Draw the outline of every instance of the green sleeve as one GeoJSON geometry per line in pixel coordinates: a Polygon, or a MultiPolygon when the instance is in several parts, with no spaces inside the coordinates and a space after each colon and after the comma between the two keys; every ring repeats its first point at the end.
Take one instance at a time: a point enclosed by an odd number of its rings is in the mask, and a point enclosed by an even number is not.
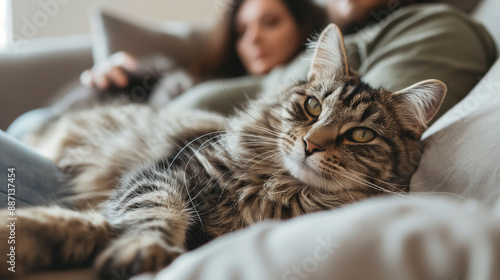
{"type": "Polygon", "coordinates": [[[448,88],[448,94],[435,120],[466,96],[493,64],[497,57],[495,44],[484,27],[461,12],[449,6],[442,4],[421,4],[407,7],[395,12],[381,22],[363,29],[351,36],[346,36],[346,47],[350,66],[358,71],[366,82],[375,87],[384,87],[390,90],[397,91],[420,81],[428,79],[438,79],[444,82],[448,88]]]}
{"type": "Polygon", "coordinates": [[[237,109],[243,107],[248,101],[256,98],[261,89],[261,77],[255,76],[244,76],[244,77],[225,79],[218,79],[201,83],[195,86],[168,103],[167,107],[174,109],[189,110],[201,110],[215,112],[227,116],[234,114],[237,109]]]}

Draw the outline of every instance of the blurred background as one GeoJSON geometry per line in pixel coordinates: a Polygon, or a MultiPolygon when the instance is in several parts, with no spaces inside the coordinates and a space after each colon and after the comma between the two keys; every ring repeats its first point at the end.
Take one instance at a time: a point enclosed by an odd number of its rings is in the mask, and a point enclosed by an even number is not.
{"type": "Polygon", "coordinates": [[[190,23],[201,24],[216,21],[224,9],[227,0],[68,0],[0,0],[0,129],[6,130],[9,124],[18,116],[27,111],[46,105],[48,100],[59,92],[63,91],[78,80],[79,73],[92,66],[92,40],[90,34],[91,26],[89,17],[91,9],[94,5],[103,5],[119,12],[125,12],[132,18],[143,18],[153,21],[181,21],[190,23]]]}
{"type": "MultiPolygon", "coordinates": [[[[169,31],[187,33],[185,26],[194,25],[209,26],[223,18],[222,17],[231,0],[57,0],[0,0],[0,129],[4,130],[20,115],[30,110],[46,106],[53,97],[77,85],[80,74],[94,65],[94,57],[103,50],[102,44],[108,37],[98,43],[95,37],[96,31],[91,37],[92,23],[90,17],[94,6],[104,6],[123,15],[123,20],[133,22],[137,19],[148,21],[149,26],[158,26],[162,23],[174,21],[184,23],[168,27],[169,31]]],[[[492,31],[500,28],[496,22],[500,0],[430,0],[432,1],[449,3],[478,18],[492,31]]],[[[329,0],[314,0],[321,5],[329,0]]],[[[391,0],[390,3],[399,3],[398,0],[391,0]]],[[[123,36],[119,33],[116,37],[123,36]]]]}
{"type": "Polygon", "coordinates": [[[217,16],[219,5],[224,5],[224,0],[217,1],[209,0],[124,0],[0,0],[0,45],[4,48],[8,48],[9,43],[25,39],[43,38],[79,34],[88,34],[90,30],[88,11],[92,4],[105,4],[113,8],[149,17],[154,20],[177,20],[195,22],[205,22],[213,20],[217,16]]]}

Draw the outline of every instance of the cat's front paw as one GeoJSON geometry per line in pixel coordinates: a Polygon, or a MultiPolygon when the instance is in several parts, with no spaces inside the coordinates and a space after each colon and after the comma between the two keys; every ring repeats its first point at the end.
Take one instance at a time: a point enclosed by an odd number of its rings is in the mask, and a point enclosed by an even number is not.
{"type": "Polygon", "coordinates": [[[178,247],[170,246],[158,236],[149,236],[124,236],[120,237],[115,241],[99,255],[94,265],[102,279],[112,279],[117,275],[125,279],[144,272],[155,272],[170,264],[174,259],[184,252],[184,249],[178,247]]]}
{"type": "MultiPolygon", "coordinates": [[[[96,213],[81,213],[54,206],[55,207],[44,207],[22,208],[12,214],[4,208],[0,212],[0,252],[13,251],[15,260],[15,271],[16,276],[39,270],[48,268],[55,264],[62,265],[80,265],[85,263],[99,252],[106,246],[109,240],[109,227],[103,216],[96,213]],[[6,222],[7,226],[2,224],[6,222]]],[[[8,262],[1,261],[0,266],[0,276],[6,274],[8,262]]]]}
{"type": "Polygon", "coordinates": [[[14,215],[6,209],[0,209],[0,250],[3,256],[0,265],[0,278],[7,277],[8,279],[15,276],[19,277],[33,270],[49,266],[51,261],[49,251],[50,248],[46,242],[42,242],[45,233],[42,223],[36,219],[29,210],[18,210],[14,215]]]}

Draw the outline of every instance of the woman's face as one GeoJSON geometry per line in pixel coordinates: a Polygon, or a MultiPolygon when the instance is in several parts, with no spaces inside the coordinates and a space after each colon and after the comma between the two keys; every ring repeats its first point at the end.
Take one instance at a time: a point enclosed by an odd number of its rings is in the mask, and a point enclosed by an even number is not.
{"type": "Polygon", "coordinates": [[[236,29],[238,36],[236,43],[236,50],[238,55],[247,71],[251,74],[263,74],[267,73],[277,66],[289,62],[298,51],[301,46],[302,42],[301,34],[299,26],[282,0],[246,0],[240,8],[236,16],[236,29]]]}

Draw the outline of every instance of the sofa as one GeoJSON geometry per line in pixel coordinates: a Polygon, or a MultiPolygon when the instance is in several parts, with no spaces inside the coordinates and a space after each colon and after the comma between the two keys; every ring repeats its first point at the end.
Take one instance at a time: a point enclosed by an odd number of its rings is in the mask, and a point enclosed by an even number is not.
{"type": "MultiPolygon", "coordinates": [[[[427,258],[437,258],[413,249],[422,255],[407,255],[403,252],[390,252],[390,244],[409,241],[396,239],[388,229],[398,226],[409,231],[419,227],[437,231],[444,237],[441,243],[416,233],[413,238],[429,248],[437,247],[443,242],[450,246],[460,244],[462,251],[471,252],[468,256],[473,256],[473,248],[467,246],[463,240],[480,237],[486,247],[471,262],[500,262],[500,204],[495,205],[500,200],[500,133],[496,129],[500,121],[500,61],[497,61],[486,76],[481,79],[476,87],[467,97],[434,123],[424,135],[424,155],[419,168],[411,180],[411,192],[420,193],[411,204],[379,199],[347,207],[335,213],[321,213],[281,224],[269,222],[224,237],[182,257],[170,268],[162,272],[154,279],[277,279],[306,279],[292,273],[296,267],[290,265],[298,263],[311,274],[325,272],[334,268],[341,279],[384,279],[376,272],[399,263],[403,269],[416,270],[413,279],[427,279],[425,270],[419,270],[418,261],[427,258]],[[345,260],[354,260],[362,266],[370,266],[370,262],[379,264],[372,275],[356,274],[345,268],[353,265],[341,260],[323,262],[313,254],[317,248],[342,254],[345,260]],[[411,225],[401,225],[406,221],[400,217],[413,214],[415,222],[411,225]],[[442,193],[444,197],[428,201],[424,198],[431,193],[442,193]],[[414,259],[417,266],[403,267],[409,263],[395,257],[414,259]],[[334,238],[335,242],[326,248],[322,238],[334,238]],[[453,196],[477,202],[458,202],[448,199],[453,196]],[[464,233],[458,230],[463,225],[470,227],[471,231],[464,233]],[[317,231],[311,230],[313,224],[325,225],[317,231]],[[359,245],[351,245],[354,236],[359,237],[359,245]],[[335,235],[331,237],[326,233],[336,229],[335,235]],[[310,260],[311,267],[305,266],[306,260],[310,260]],[[301,240],[302,236],[310,236],[308,240],[301,240]],[[223,266],[232,268],[221,272],[223,266]],[[291,250],[290,243],[298,245],[291,250]],[[445,152],[439,147],[448,146],[445,152]],[[456,163],[449,169],[450,161],[456,163]],[[487,205],[497,210],[487,210],[487,205]],[[212,258],[216,252],[220,257],[212,258]],[[343,227],[351,230],[337,230],[343,227]],[[456,213],[450,218],[448,213],[456,213]]],[[[0,54],[0,92],[2,96],[0,106],[0,128],[5,130],[10,122],[23,112],[42,106],[60,92],[77,83],[80,73],[91,66],[98,57],[92,50],[92,38],[88,36],[38,40],[27,50],[0,54]]],[[[463,9],[469,9],[473,17],[484,24],[496,41],[500,53],[500,19],[497,15],[500,8],[499,0],[482,0],[473,7],[465,5],[463,9]]],[[[69,271],[47,272],[27,276],[21,279],[98,279],[90,268],[69,271]]],[[[466,261],[461,259],[447,264],[438,258],[433,260],[444,279],[452,279],[446,271],[459,271],[466,261]]],[[[473,270],[460,275],[469,275],[469,279],[500,279],[500,270],[480,272],[481,265],[477,264],[473,270]]],[[[153,279],[153,275],[143,275],[135,279],[153,279]]],[[[116,279],[124,279],[128,276],[117,272],[116,279]]]]}

